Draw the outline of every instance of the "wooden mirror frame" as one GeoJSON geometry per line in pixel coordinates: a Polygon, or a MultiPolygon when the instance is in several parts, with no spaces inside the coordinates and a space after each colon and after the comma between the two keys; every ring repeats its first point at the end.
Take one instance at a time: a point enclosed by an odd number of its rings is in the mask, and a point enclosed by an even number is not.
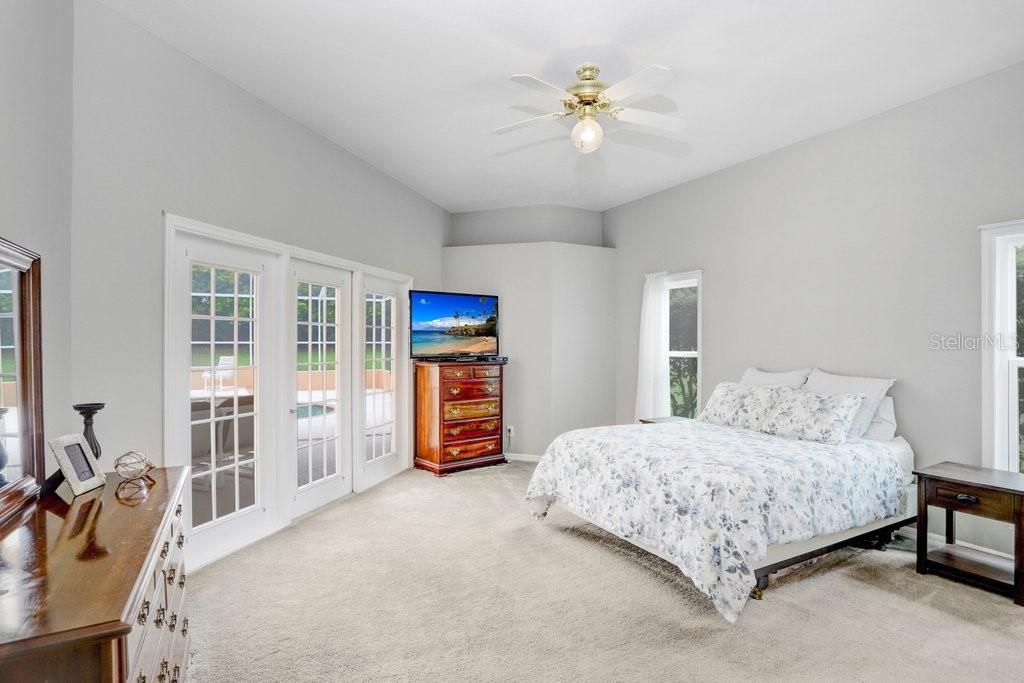
{"type": "Polygon", "coordinates": [[[27,270],[18,272],[19,318],[18,381],[19,387],[20,445],[23,475],[0,488],[0,526],[4,525],[38,497],[40,485],[45,478],[45,445],[43,424],[41,318],[41,259],[39,255],[0,237],[0,245],[6,251],[15,253],[31,263],[27,270]]]}

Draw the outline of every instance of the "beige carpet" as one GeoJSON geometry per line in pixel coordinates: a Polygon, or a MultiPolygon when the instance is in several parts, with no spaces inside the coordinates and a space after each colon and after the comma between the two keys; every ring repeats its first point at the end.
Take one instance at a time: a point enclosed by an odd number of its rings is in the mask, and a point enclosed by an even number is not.
{"type": "Polygon", "coordinates": [[[422,471],[408,471],[366,493],[352,497],[189,577],[195,655],[191,678],[197,681],[467,680],[734,680],[738,679],[947,680],[1020,680],[1024,672],[1024,610],[1009,600],[936,577],[915,575],[911,552],[845,550],[775,581],[762,602],[751,601],[735,626],[730,626],[674,567],[600,531],[557,507],[543,524],[529,517],[521,500],[533,466],[515,463],[437,479],[422,471]]]}

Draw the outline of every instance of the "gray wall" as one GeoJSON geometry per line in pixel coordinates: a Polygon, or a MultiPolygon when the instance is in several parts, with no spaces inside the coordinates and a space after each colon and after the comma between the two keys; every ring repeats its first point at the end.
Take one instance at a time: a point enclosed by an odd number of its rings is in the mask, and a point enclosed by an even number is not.
{"type": "Polygon", "coordinates": [[[643,273],[703,269],[704,397],[722,380],[736,380],[747,365],[780,370],[816,365],[835,372],[899,378],[893,390],[900,430],[915,448],[918,466],[946,460],[980,463],[981,427],[981,353],[929,350],[929,334],[981,333],[979,225],[1024,217],[1024,68],[1022,64],[855,124],[604,213],[606,242],[618,252],[617,416],[622,422],[632,418],[637,360],[637,336],[643,273]]]}
{"type": "Polygon", "coordinates": [[[450,218],[447,212],[338,147],[295,122],[93,0],[76,0],[74,59],[74,169],[71,302],[73,379],[71,395],[76,400],[105,400],[109,406],[97,417],[97,431],[104,448],[104,463],[130,447],[155,455],[162,449],[163,237],[162,210],[413,275],[418,286],[435,288],[441,285],[441,249],[450,218]]]}
{"type": "Polygon", "coordinates": [[[71,192],[71,63],[72,13],[70,4],[59,0],[7,0],[0,4],[0,149],[0,235],[37,252],[42,256],[43,320],[44,426],[48,434],[68,433],[79,419],[70,407],[69,314],[68,296],[69,270],[69,216],[71,192]]]}
{"type": "Polygon", "coordinates": [[[613,317],[607,303],[613,296],[613,249],[565,243],[541,242],[537,243],[453,247],[444,249],[444,285],[450,290],[496,294],[500,297],[500,353],[510,358],[505,370],[504,422],[517,430],[509,452],[540,456],[554,437],[570,429],[607,424],[614,420],[613,317]]]}
{"type": "Polygon", "coordinates": [[[601,213],[578,208],[550,205],[534,206],[478,211],[452,214],[450,232],[446,246],[458,246],[555,241],[596,246],[602,246],[602,233],[603,225],[601,213]]]}

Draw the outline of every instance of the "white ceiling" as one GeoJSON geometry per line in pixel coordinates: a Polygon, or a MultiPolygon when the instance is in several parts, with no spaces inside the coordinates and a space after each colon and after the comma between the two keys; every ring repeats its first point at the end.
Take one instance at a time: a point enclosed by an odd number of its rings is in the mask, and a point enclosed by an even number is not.
{"type": "Polygon", "coordinates": [[[101,0],[108,6],[452,212],[537,204],[557,204],[603,210],[872,115],[1024,60],[1024,3],[1019,0],[684,0],[558,0],[505,2],[476,0],[101,0]],[[575,80],[574,67],[586,60],[600,64],[604,81],[614,82],[653,62],[671,67],[678,76],[656,96],[633,104],[684,118],[690,126],[674,137],[610,122],[604,146],[595,154],[579,155],[567,140],[572,121],[549,122],[496,137],[488,130],[552,108],[555,103],[506,79],[524,71],[564,86],[575,80]]]}

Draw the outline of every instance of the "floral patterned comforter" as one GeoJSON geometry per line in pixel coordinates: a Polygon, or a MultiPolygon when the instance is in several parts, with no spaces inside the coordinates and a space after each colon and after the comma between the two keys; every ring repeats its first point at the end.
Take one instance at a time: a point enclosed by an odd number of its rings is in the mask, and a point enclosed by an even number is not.
{"type": "Polygon", "coordinates": [[[542,519],[554,502],[622,537],[656,550],[675,564],[711,599],[722,617],[734,623],[756,582],[752,566],[766,556],[768,545],[798,541],[859,526],[903,511],[904,475],[895,457],[878,443],[859,439],[836,445],[790,440],[750,430],[715,425],[695,419],[675,423],[599,427],[566,432],[552,442],[533,474],[526,497],[531,512],[542,519]]]}

